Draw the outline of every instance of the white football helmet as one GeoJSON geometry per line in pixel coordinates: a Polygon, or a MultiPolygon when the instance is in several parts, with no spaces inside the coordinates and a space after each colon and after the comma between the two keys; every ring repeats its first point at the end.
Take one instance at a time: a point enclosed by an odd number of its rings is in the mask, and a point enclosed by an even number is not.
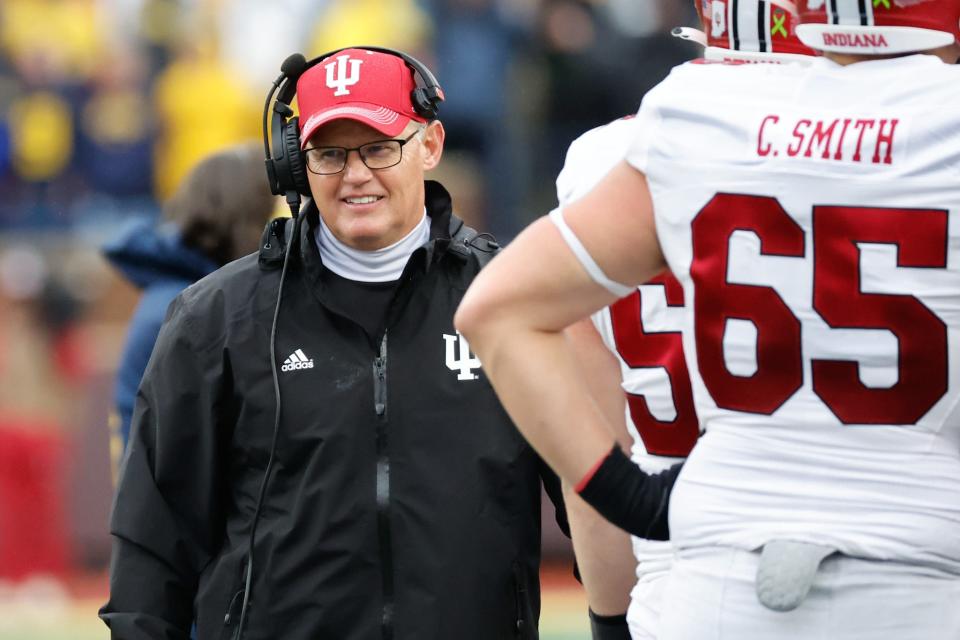
{"type": "Polygon", "coordinates": [[[696,0],[696,7],[704,31],[683,27],[679,27],[672,32],[675,36],[694,41],[705,47],[704,58],[713,61],[782,63],[787,62],[806,62],[816,53],[799,41],[795,29],[798,9],[791,0],[696,0]]]}

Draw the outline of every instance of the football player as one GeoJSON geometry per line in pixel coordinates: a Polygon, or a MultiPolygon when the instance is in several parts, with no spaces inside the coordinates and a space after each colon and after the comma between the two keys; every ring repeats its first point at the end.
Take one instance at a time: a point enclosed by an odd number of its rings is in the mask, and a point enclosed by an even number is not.
{"type": "Polygon", "coordinates": [[[682,335],[697,411],[705,431],[677,482],[670,509],[670,532],[677,554],[663,596],[659,640],[794,638],[941,639],[960,637],[960,386],[960,225],[960,147],[955,143],[960,117],[949,106],[960,100],[960,70],[951,64],[959,58],[960,0],[800,0],[798,36],[825,55],[810,65],[683,65],[643,100],[627,157],[588,194],[531,226],[475,281],[456,317],[515,421],[546,458],[603,514],[636,533],[644,527],[630,516],[646,478],[612,443],[611,428],[587,393],[562,329],[582,316],[621,297],[668,265],[686,292],[682,335]]]}
{"type": "MultiPolygon", "coordinates": [[[[680,283],[666,271],[622,299],[572,326],[567,332],[585,373],[591,393],[631,455],[631,460],[648,472],[659,473],[685,457],[698,439],[699,427],[681,341],[683,293],[680,283]]],[[[673,553],[669,542],[630,537],[584,504],[565,483],[565,496],[580,573],[587,592],[594,640],[655,640],[663,582],[673,553]],[[631,548],[636,563],[624,562],[631,548]]],[[[809,63],[814,53],[795,37],[795,4],[781,0],[744,0],[738,3],[699,1],[695,3],[704,30],[677,28],[673,34],[704,46],[703,61],[724,61],[734,63],[809,63]]],[[[584,195],[626,155],[636,120],[629,116],[586,132],[571,144],[557,182],[558,201],[562,206],[584,195]]]]}

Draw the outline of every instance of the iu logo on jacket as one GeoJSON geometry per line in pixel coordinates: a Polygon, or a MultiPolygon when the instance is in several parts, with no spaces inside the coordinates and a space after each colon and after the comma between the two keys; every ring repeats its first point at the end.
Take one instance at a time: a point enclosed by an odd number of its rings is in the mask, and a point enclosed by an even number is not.
{"type": "Polygon", "coordinates": [[[481,362],[477,357],[471,354],[468,342],[458,331],[455,335],[443,334],[445,345],[445,362],[448,369],[459,372],[457,379],[461,381],[479,379],[478,375],[471,372],[481,367],[481,362]]]}

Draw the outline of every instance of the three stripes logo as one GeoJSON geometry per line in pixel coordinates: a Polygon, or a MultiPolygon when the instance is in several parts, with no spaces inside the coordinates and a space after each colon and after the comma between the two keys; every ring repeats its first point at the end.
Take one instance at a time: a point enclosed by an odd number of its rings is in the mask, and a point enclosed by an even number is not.
{"type": "Polygon", "coordinates": [[[298,349],[287,358],[281,367],[281,371],[285,372],[303,369],[310,369],[314,368],[314,361],[306,356],[301,349],[298,349]]]}

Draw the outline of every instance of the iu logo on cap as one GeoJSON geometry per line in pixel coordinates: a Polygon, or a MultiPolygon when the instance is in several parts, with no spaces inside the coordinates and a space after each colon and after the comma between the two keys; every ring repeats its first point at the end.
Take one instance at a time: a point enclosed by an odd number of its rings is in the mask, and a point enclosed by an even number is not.
{"type": "Polygon", "coordinates": [[[348,53],[341,56],[337,56],[334,62],[325,65],[326,71],[326,84],[329,88],[336,89],[334,96],[338,96],[349,95],[350,91],[346,88],[359,83],[359,69],[363,61],[358,59],[351,59],[348,53]]]}

